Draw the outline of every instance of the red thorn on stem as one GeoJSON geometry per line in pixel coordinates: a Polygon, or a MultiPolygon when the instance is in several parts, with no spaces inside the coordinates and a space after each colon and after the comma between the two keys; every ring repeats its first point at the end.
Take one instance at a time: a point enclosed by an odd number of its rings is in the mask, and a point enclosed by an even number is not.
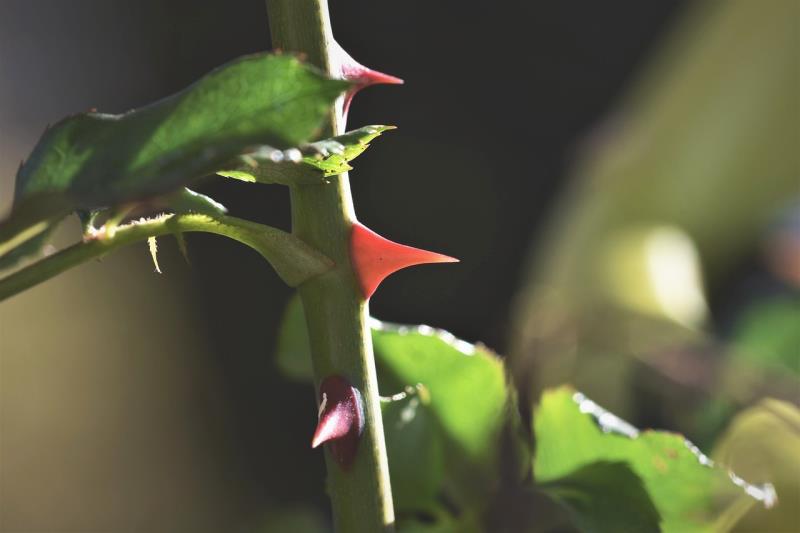
{"type": "Polygon", "coordinates": [[[316,448],[322,444],[327,443],[331,454],[336,461],[345,469],[351,465],[355,457],[360,437],[364,427],[364,416],[362,399],[359,391],[340,375],[331,375],[324,379],[320,386],[320,392],[319,421],[312,440],[312,448],[316,448]]]}
{"type": "Polygon", "coordinates": [[[343,105],[343,115],[347,115],[351,101],[357,92],[366,87],[378,84],[403,84],[404,80],[387,74],[376,71],[362,65],[353,59],[341,46],[336,43],[336,54],[339,58],[340,68],[340,74],[343,79],[354,82],[354,86],[346,92],[343,105]]]}
{"type": "Polygon", "coordinates": [[[350,244],[350,253],[352,263],[365,298],[369,299],[383,279],[401,269],[411,266],[429,263],[443,263],[458,262],[459,260],[449,256],[404,245],[388,240],[362,225],[356,222],[352,229],[350,244]]]}

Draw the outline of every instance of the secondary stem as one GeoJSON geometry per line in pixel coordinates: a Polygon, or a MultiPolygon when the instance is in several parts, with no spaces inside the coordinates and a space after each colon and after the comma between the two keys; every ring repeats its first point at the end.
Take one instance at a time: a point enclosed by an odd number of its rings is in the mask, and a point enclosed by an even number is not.
{"type": "Polygon", "coordinates": [[[32,287],[84,262],[101,257],[114,250],[153,237],[169,234],[192,232],[207,232],[228,237],[248,245],[260,253],[273,265],[284,280],[291,285],[297,285],[309,276],[330,269],[330,261],[290,235],[271,227],[227,216],[212,217],[199,214],[165,215],[119,227],[113,237],[98,238],[76,244],[20,270],[0,280],[0,301],[32,287]]]}
{"type": "MultiPolygon", "coordinates": [[[[350,191],[348,173],[330,179],[329,184],[297,186],[291,188],[294,234],[332,259],[336,264],[334,269],[305,283],[300,287],[310,339],[316,386],[328,375],[341,374],[361,391],[365,405],[365,428],[354,464],[346,472],[326,453],[329,492],[332,502],[336,530],[347,533],[393,531],[394,515],[374,359],[368,321],[368,307],[357,286],[349,255],[349,237],[355,217],[350,191]]],[[[308,61],[335,77],[340,76],[326,0],[266,0],[274,48],[303,53],[308,61]]],[[[340,103],[332,108],[329,134],[335,135],[344,132],[340,103]]]]}

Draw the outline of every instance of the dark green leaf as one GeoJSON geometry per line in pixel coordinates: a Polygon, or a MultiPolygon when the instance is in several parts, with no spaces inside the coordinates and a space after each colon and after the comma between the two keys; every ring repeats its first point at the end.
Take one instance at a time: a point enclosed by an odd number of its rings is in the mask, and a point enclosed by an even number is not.
{"type": "Polygon", "coordinates": [[[441,490],[444,473],[444,457],[442,435],[431,412],[429,392],[422,386],[417,388],[409,387],[399,398],[387,399],[381,403],[384,429],[387,439],[387,451],[389,460],[391,483],[396,511],[400,517],[405,513],[413,513],[421,511],[430,512],[441,490]]]}
{"type": "Polygon", "coordinates": [[[741,481],[734,482],[729,472],[714,463],[681,435],[666,432],[648,431],[640,432],[582,395],[568,388],[560,388],[545,392],[534,416],[534,427],[537,445],[534,468],[535,479],[540,483],[551,483],[570,475],[578,469],[598,461],[624,462],[641,478],[662,519],[662,528],[668,532],[720,531],[720,525],[729,523],[732,515],[738,516],[743,506],[750,506],[757,498],[767,504],[771,504],[772,486],[757,487],[741,481]]]}
{"type": "Polygon", "coordinates": [[[585,533],[656,532],[661,530],[659,525],[660,517],[641,480],[625,463],[600,461],[584,465],[571,473],[541,486],[545,492],[569,509],[577,526],[585,533]]]}
{"type": "Polygon", "coordinates": [[[154,197],[173,191],[192,180],[214,172],[226,162],[255,145],[267,145],[281,149],[302,144],[317,132],[333,100],[348,86],[346,82],[331,80],[292,57],[260,54],[238,59],[214,71],[183,91],[148,106],[120,115],[87,113],[67,118],[46,131],[29,158],[18,172],[14,207],[11,219],[0,228],[0,243],[8,241],[19,233],[42,221],[49,224],[74,210],[110,206],[154,197]]]}

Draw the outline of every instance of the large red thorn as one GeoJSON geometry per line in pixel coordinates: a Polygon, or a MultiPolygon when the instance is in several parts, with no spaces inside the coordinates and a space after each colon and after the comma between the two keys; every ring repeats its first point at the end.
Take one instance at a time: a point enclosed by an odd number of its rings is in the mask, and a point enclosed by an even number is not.
{"type": "Polygon", "coordinates": [[[337,42],[335,45],[340,67],[340,72],[341,78],[355,83],[345,94],[343,106],[343,113],[346,118],[352,100],[356,93],[362,89],[369,86],[379,84],[403,84],[405,81],[397,77],[382,73],[371,69],[362,65],[353,59],[337,42]]]}
{"type": "Polygon", "coordinates": [[[364,296],[368,300],[384,278],[401,269],[411,266],[429,263],[445,263],[458,262],[459,260],[449,256],[400,244],[387,239],[358,223],[354,223],[352,230],[350,245],[351,260],[364,296]]]}
{"type": "Polygon", "coordinates": [[[316,448],[322,444],[328,443],[329,450],[334,459],[344,468],[348,468],[352,463],[355,457],[360,437],[364,427],[364,417],[362,400],[359,391],[355,388],[344,378],[338,375],[331,375],[324,379],[320,385],[319,402],[319,421],[312,440],[312,448],[316,448]]]}

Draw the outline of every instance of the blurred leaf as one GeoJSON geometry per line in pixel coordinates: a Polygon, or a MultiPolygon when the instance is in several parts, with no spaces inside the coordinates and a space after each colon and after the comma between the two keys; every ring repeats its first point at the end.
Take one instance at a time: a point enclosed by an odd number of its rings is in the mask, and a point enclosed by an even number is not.
{"type": "Polygon", "coordinates": [[[44,221],[46,228],[73,210],[111,206],[154,197],[173,191],[192,180],[214,172],[227,161],[256,144],[285,148],[305,142],[317,132],[333,100],[348,86],[346,82],[331,80],[292,57],[258,54],[237,59],[217,69],[183,91],[152,104],[121,115],[86,113],[67,118],[47,130],[17,175],[15,203],[11,218],[0,227],[0,246],[22,231],[44,221]]]}
{"type": "Polygon", "coordinates": [[[397,528],[398,533],[487,533],[481,525],[474,512],[470,510],[460,513],[459,516],[455,516],[440,505],[434,513],[428,513],[418,517],[406,518],[401,517],[398,519],[397,528]]]}
{"type": "Polygon", "coordinates": [[[562,503],[572,514],[574,521],[581,531],[589,533],[651,532],[660,531],[660,517],[641,480],[626,463],[599,461],[584,465],[571,473],[541,486],[544,491],[556,500],[562,503]]]}
{"type": "Polygon", "coordinates": [[[311,359],[311,350],[302,301],[296,292],[287,302],[278,331],[278,336],[274,355],[276,364],[282,373],[286,376],[297,381],[311,382],[313,378],[313,371],[311,359]]]}
{"type": "Polygon", "coordinates": [[[275,183],[287,185],[310,184],[319,184],[327,177],[337,175],[353,169],[348,163],[366,150],[372,140],[384,132],[396,128],[392,126],[371,125],[363,127],[332,138],[321,140],[304,146],[295,159],[285,157],[275,158],[275,152],[270,150],[258,150],[240,156],[236,165],[230,169],[220,170],[217,174],[247,182],[260,183],[275,183]]]}
{"type": "MultiPolygon", "coordinates": [[[[797,67],[797,27],[800,5],[796,0],[773,0],[766,2],[689,2],[627,95],[583,145],[567,189],[536,248],[511,330],[518,332],[512,346],[511,366],[536,380],[536,390],[568,381],[583,388],[592,381],[594,394],[605,402],[616,401],[615,408],[624,408],[633,390],[635,360],[669,345],[674,348],[685,335],[685,325],[698,326],[699,305],[702,295],[691,283],[682,283],[674,294],[659,281],[674,278],[669,264],[689,264],[678,247],[666,254],[649,253],[650,239],[639,239],[641,228],[667,227],[684,234],[696,249],[707,285],[717,287],[756,247],[772,217],[796,197],[800,162],[800,130],[797,126],[797,96],[800,91],[800,71],[797,67]],[[658,295],[646,311],[658,313],[665,322],[659,340],[654,341],[635,313],[613,315],[621,302],[637,302],[658,295]],[[591,369],[597,354],[611,353],[626,360],[629,368],[603,375],[591,369]],[[613,278],[603,266],[615,258],[625,264],[613,278]],[[676,315],[674,306],[663,306],[675,296],[682,297],[684,312],[676,315]],[[666,269],[666,277],[652,274],[666,269]]],[[[669,416],[682,416],[675,401],[669,416]]],[[[687,392],[679,385],[673,395],[687,392]]]]}
{"type": "MultiPolygon", "coordinates": [[[[381,392],[391,393],[410,385],[421,384],[430,396],[429,410],[436,423],[436,431],[440,433],[444,452],[444,477],[440,492],[461,509],[479,513],[482,506],[488,504],[488,496],[497,484],[499,476],[498,461],[501,451],[514,454],[518,450],[502,448],[502,430],[515,422],[516,412],[512,391],[506,381],[505,371],[501,360],[483,346],[471,344],[456,338],[451,333],[426,326],[400,326],[373,320],[373,342],[381,392]]],[[[387,440],[395,439],[389,428],[387,432],[387,440]]]]}
{"type": "Polygon", "coordinates": [[[788,371],[800,377],[800,299],[784,297],[761,303],[749,309],[740,321],[733,340],[735,355],[762,366],[781,371],[788,371]]]}
{"type": "Polygon", "coordinates": [[[800,523],[800,435],[800,410],[794,405],[774,399],[765,399],[757,405],[738,414],[718,443],[713,454],[715,460],[727,465],[746,479],[759,482],[773,482],[778,496],[778,501],[774,508],[767,510],[759,506],[751,508],[734,530],[739,531],[786,531],[800,523]]]}
{"type": "Polygon", "coordinates": [[[534,474],[538,483],[551,483],[570,475],[578,469],[599,461],[624,462],[640,477],[662,520],[662,529],[667,532],[724,531],[757,499],[767,505],[771,504],[774,493],[771,486],[758,487],[733,478],[726,470],[716,465],[681,435],[666,432],[648,431],[641,432],[571,389],[563,387],[545,392],[534,416],[536,443],[534,474]]]}
{"type": "Polygon", "coordinates": [[[320,512],[316,508],[309,506],[290,506],[291,507],[271,510],[265,513],[265,517],[256,530],[249,529],[246,531],[256,531],[259,533],[285,533],[289,532],[302,533],[331,533],[332,529],[320,512]]]}
{"type": "Polygon", "coordinates": [[[702,325],[708,316],[701,273],[701,263],[694,243],[686,233],[678,228],[664,225],[633,225],[610,236],[603,263],[599,266],[606,274],[607,278],[603,282],[608,291],[609,300],[638,313],[660,318],[666,318],[689,328],[696,328],[702,325]]]}
{"type": "Polygon", "coordinates": [[[508,392],[503,366],[499,358],[484,347],[459,340],[449,333],[426,326],[403,326],[373,320],[373,343],[379,370],[383,379],[382,390],[387,391],[394,384],[400,388],[419,383],[427,388],[431,397],[431,409],[437,416],[447,434],[469,458],[482,462],[491,460],[491,450],[502,426],[508,399],[508,392]]]}

